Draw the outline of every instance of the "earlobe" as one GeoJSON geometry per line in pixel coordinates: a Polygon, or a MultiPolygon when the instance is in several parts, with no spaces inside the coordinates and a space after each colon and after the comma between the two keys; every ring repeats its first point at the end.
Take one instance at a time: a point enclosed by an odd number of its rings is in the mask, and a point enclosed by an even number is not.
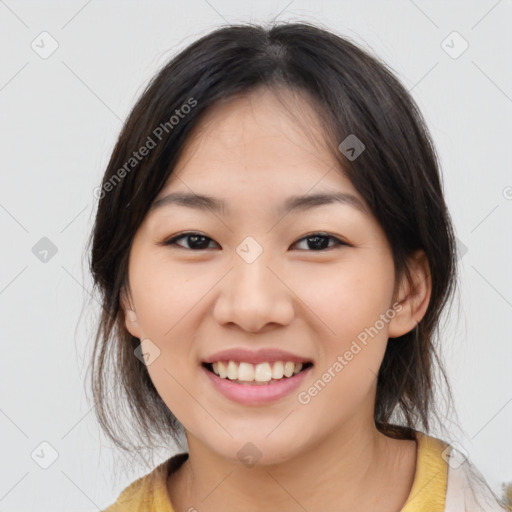
{"type": "Polygon", "coordinates": [[[132,310],[125,310],[125,313],[128,321],[132,323],[136,322],[136,313],[132,310]]]}
{"type": "Polygon", "coordinates": [[[422,319],[428,307],[431,293],[431,281],[430,270],[427,258],[423,250],[419,250],[410,258],[409,265],[412,283],[404,276],[400,285],[397,300],[398,305],[395,309],[396,313],[395,317],[389,322],[388,335],[391,338],[399,337],[413,330],[422,319]]]}
{"type": "Polygon", "coordinates": [[[140,338],[136,312],[134,307],[129,303],[125,289],[123,288],[120,293],[120,300],[125,319],[125,326],[128,331],[131,335],[135,337],[140,338]]]}

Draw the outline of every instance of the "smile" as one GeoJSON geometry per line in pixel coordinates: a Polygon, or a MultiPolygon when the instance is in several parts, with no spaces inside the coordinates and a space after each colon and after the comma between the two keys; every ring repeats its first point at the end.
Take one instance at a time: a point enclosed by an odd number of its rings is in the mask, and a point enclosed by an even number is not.
{"type": "Polygon", "coordinates": [[[272,403],[291,395],[302,383],[313,367],[312,362],[298,363],[293,363],[293,371],[290,362],[276,361],[272,363],[266,362],[255,364],[231,361],[217,361],[216,363],[203,363],[201,367],[204,375],[207,379],[212,389],[230,401],[245,405],[263,405],[272,403]],[[252,380],[242,380],[250,377],[252,371],[253,375],[252,380]],[[255,377],[267,379],[263,381],[255,380],[255,377]],[[272,375],[280,376],[282,371],[282,376],[274,379],[272,375]],[[213,370],[216,365],[216,371],[213,370]]]}
{"type": "Polygon", "coordinates": [[[268,385],[291,377],[312,366],[311,362],[297,363],[290,361],[260,362],[262,363],[254,364],[247,362],[239,362],[230,360],[228,361],[219,361],[212,363],[204,363],[205,367],[219,377],[239,384],[252,385],[268,385]]]}

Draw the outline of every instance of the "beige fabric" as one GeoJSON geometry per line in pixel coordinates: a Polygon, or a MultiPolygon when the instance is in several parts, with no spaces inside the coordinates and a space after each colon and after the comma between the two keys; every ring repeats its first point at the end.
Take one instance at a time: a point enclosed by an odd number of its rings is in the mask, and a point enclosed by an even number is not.
{"type": "Polygon", "coordinates": [[[507,510],[501,507],[492,496],[492,492],[487,486],[484,481],[478,481],[482,476],[470,462],[467,460],[460,464],[453,462],[448,464],[447,488],[445,508],[445,512],[503,512],[507,510]]]}

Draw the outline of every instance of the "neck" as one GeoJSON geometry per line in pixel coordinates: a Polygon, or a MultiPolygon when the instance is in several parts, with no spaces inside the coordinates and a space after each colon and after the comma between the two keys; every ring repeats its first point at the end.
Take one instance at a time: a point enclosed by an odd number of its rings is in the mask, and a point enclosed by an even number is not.
{"type": "Polygon", "coordinates": [[[189,447],[189,458],[169,485],[169,492],[176,512],[196,509],[210,512],[225,511],[227,502],[230,510],[245,510],[249,512],[263,510],[274,512],[300,507],[309,511],[334,509],[355,511],[378,505],[379,511],[398,510],[406,500],[412,484],[416,459],[416,446],[414,441],[400,441],[389,438],[378,432],[374,426],[363,428],[357,424],[338,430],[335,435],[323,440],[296,456],[278,464],[255,465],[251,467],[224,458],[192,436],[187,436],[189,447]]]}

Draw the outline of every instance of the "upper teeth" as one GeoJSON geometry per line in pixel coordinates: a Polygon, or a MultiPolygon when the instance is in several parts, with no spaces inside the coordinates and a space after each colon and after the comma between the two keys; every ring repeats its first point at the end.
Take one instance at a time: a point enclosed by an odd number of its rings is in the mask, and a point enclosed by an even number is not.
{"type": "Polygon", "coordinates": [[[272,379],[280,379],[284,376],[289,377],[301,371],[302,367],[302,363],[295,363],[290,361],[286,362],[278,361],[273,363],[273,367],[270,362],[265,362],[254,365],[250,363],[230,361],[227,362],[219,361],[212,364],[213,372],[223,378],[227,378],[231,380],[266,382],[272,379]]]}

